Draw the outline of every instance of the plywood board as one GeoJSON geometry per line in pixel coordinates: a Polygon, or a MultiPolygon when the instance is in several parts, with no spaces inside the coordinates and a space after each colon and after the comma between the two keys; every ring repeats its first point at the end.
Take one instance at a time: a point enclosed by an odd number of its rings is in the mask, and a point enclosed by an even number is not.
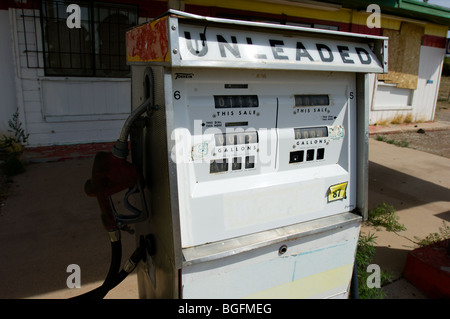
{"type": "Polygon", "coordinates": [[[380,74],[378,78],[379,80],[383,80],[387,83],[396,83],[398,88],[417,89],[417,85],[420,53],[421,41],[424,34],[424,27],[413,23],[403,22],[400,31],[385,29],[383,31],[383,35],[389,37],[389,72],[386,74],[380,74]]]}

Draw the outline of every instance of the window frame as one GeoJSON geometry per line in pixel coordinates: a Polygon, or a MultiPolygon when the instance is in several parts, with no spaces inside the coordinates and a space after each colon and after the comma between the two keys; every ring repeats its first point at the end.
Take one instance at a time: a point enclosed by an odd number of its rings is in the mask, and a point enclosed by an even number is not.
{"type": "MultiPolygon", "coordinates": [[[[40,0],[39,6],[43,53],[44,69],[45,76],[66,77],[109,78],[131,78],[130,68],[126,63],[126,41],[124,35],[121,41],[111,41],[112,27],[117,27],[116,34],[120,34],[138,24],[139,14],[138,5],[84,0],[40,0]],[[83,30],[89,29],[83,34],[89,39],[82,41],[81,29],[69,29],[65,23],[71,12],[61,16],[62,9],[70,4],[78,4],[82,9],[81,17],[83,30]],[[78,51],[73,52],[71,48],[73,39],[69,36],[69,43],[61,44],[61,35],[60,30],[64,30],[66,34],[75,33],[75,37],[79,37],[77,44],[78,51]],[[101,28],[108,29],[108,36],[103,48],[108,47],[108,52],[101,52],[102,41],[101,28]],[[58,42],[56,50],[51,50],[52,40],[47,40],[52,34],[55,39],[55,33],[58,42]],[[109,14],[102,20],[100,16],[100,10],[109,9],[109,14]],[[48,14],[50,5],[56,8],[56,13],[48,14]],[[117,22],[105,22],[109,17],[112,21],[112,17],[116,15],[117,22]],[[51,22],[55,24],[57,30],[49,31],[51,22]],[[109,68],[102,64],[105,58],[109,59],[109,68]],[[79,60],[79,66],[74,66],[73,62],[75,58],[79,60]],[[127,17],[126,23],[121,23],[120,18],[127,17]],[[117,59],[113,67],[111,61],[113,56],[117,59]],[[83,8],[88,10],[83,18],[83,8]],[[64,50],[64,46],[68,46],[70,50],[64,50]],[[54,65],[52,65],[52,55],[54,59],[54,65]],[[71,61],[67,65],[67,60],[71,61]],[[115,50],[112,46],[116,45],[115,50]]],[[[116,35],[115,39],[120,37],[116,35]]]]}

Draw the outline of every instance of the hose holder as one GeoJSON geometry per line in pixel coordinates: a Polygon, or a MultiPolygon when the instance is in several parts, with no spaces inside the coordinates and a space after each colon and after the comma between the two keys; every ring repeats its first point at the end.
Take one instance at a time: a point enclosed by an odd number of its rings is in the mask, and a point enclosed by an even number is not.
{"type": "Polygon", "coordinates": [[[125,142],[118,139],[112,149],[112,154],[117,157],[119,158],[126,159],[129,153],[128,146],[128,141],[125,142]]]}
{"type": "Polygon", "coordinates": [[[113,147],[112,151],[113,155],[119,158],[123,159],[127,158],[129,153],[128,146],[128,138],[131,128],[133,124],[142,114],[146,112],[148,107],[154,107],[151,104],[151,98],[149,98],[134,110],[129,116],[123,125],[121,133],[119,138],[113,147]]]}

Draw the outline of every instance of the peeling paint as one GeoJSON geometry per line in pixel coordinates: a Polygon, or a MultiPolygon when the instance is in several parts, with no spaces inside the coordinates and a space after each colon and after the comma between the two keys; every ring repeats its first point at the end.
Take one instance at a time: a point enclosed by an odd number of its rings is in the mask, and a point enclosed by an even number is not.
{"type": "Polygon", "coordinates": [[[167,28],[167,17],[155,21],[144,25],[131,30],[126,34],[127,52],[127,62],[167,62],[170,60],[168,35],[167,28]]]}

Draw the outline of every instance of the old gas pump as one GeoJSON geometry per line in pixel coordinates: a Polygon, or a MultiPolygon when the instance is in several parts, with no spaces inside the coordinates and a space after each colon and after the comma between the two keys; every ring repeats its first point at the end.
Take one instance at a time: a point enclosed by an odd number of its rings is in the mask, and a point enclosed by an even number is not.
{"type": "Polygon", "coordinates": [[[136,224],[137,243],[152,237],[152,249],[138,266],[138,281],[140,298],[340,298],[348,296],[361,220],[367,213],[368,119],[368,73],[387,72],[387,38],[289,26],[202,17],[172,10],[152,22],[136,27],[127,33],[127,59],[132,69],[132,103],[134,108],[151,99],[152,107],[145,110],[141,138],[132,145],[139,151],[145,185],[144,191],[147,205],[146,219],[136,224]]]}

